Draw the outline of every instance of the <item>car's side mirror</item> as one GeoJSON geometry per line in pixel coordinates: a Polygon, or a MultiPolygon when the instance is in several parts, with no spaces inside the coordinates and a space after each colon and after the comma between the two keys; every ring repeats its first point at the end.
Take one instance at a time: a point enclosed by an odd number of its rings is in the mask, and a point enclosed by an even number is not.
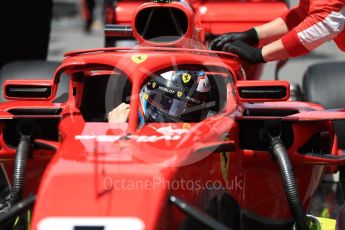
{"type": "Polygon", "coordinates": [[[9,100],[48,100],[53,99],[56,89],[53,80],[43,80],[32,79],[28,80],[6,80],[4,84],[4,97],[9,100]]]}
{"type": "Polygon", "coordinates": [[[272,81],[252,80],[243,80],[241,81],[237,81],[236,86],[236,90],[239,101],[244,102],[260,102],[281,101],[287,101],[290,97],[290,87],[288,81],[275,81],[277,80],[272,81]]]}

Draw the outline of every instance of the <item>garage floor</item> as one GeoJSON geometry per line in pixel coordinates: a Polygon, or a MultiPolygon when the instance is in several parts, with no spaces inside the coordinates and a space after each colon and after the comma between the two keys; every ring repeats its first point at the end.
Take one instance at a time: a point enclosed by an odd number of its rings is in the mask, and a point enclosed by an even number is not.
{"type": "Polygon", "coordinates": [[[310,210],[310,214],[317,216],[328,218],[336,218],[340,208],[345,202],[345,183],[335,182],[323,181],[320,185],[318,189],[313,198],[312,203],[310,210]]]}

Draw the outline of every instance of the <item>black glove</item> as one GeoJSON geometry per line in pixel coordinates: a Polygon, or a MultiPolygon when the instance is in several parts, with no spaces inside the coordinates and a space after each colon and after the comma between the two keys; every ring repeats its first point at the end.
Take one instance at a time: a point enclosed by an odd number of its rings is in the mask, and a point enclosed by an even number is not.
{"type": "Polygon", "coordinates": [[[252,64],[265,63],[265,60],[263,59],[262,52],[262,48],[256,48],[249,45],[239,40],[233,41],[235,42],[225,44],[223,47],[222,51],[229,52],[236,54],[242,59],[252,64]]]}
{"type": "Polygon", "coordinates": [[[218,37],[212,41],[209,47],[210,50],[215,50],[219,51],[222,50],[224,45],[230,42],[233,42],[237,40],[240,40],[248,44],[253,45],[257,45],[259,42],[258,36],[256,30],[253,28],[244,32],[235,32],[224,34],[218,37]]]}

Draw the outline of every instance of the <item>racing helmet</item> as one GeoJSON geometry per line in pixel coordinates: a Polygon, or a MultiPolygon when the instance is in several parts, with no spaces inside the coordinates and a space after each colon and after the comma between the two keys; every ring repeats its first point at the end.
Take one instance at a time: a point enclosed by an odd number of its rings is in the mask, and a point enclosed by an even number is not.
{"type": "Polygon", "coordinates": [[[182,71],[168,71],[150,78],[142,88],[140,92],[140,99],[141,105],[139,108],[140,123],[151,122],[197,122],[205,119],[209,111],[207,104],[209,100],[210,84],[209,79],[204,71],[182,71]]]}

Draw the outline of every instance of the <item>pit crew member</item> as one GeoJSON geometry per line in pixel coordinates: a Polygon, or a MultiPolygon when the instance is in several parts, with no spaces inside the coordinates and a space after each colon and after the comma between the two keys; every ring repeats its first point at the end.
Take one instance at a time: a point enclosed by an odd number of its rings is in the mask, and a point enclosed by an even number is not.
{"type": "Polygon", "coordinates": [[[243,32],[234,32],[221,35],[211,42],[210,49],[221,51],[232,52],[238,55],[247,62],[254,64],[285,59],[292,57],[296,57],[304,55],[316,48],[325,42],[333,40],[341,51],[345,52],[345,0],[301,0],[298,6],[290,10],[280,17],[270,22],[253,28],[243,32]],[[255,47],[260,45],[262,48],[255,47]]]}

